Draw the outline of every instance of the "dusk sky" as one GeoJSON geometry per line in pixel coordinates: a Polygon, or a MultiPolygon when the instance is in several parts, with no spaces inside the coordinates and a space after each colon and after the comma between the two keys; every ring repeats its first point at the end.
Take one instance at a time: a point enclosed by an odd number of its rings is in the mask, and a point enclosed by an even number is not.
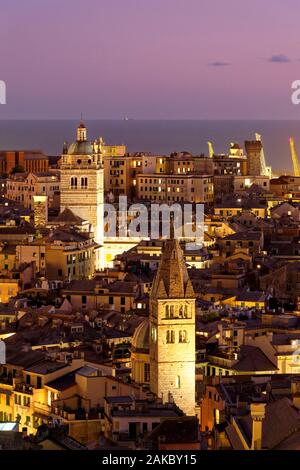
{"type": "Polygon", "coordinates": [[[300,106],[291,105],[291,82],[300,78],[300,0],[83,0],[2,0],[0,8],[0,79],[5,81],[7,86],[7,105],[0,105],[0,118],[79,118],[81,111],[86,118],[121,119],[126,115],[135,119],[160,118],[173,119],[300,118],[300,106]]]}

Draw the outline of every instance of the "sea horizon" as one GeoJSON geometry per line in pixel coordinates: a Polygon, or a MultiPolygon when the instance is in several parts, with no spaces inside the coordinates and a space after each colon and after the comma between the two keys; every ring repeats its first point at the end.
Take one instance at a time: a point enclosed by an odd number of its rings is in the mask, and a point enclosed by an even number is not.
{"type": "MultiPolygon", "coordinates": [[[[207,140],[212,141],[216,153],[227,153],[231,142],[237,142],[243,148],[245,140],[254,140],[256,131],[261,134],[264,147],[267,164],[272,166],[275,171],[286,172],[292,172],[292,164],[289,145],[289,136],[294,137],[296,149],[300,155],[300,120],[294,119],[177,119],[142,119],[128,116],[128,118],[108,119],[83,118],[88,130],[88,139],[92,140],[101,136],[107,144],[116,145],[125,144],[128,152],[144,152],[162,154],[185,151],[194,154],[208,154],[207,140]]],[[[11,119],[0,119],[0,150],[15,149],[39,149],[51,156],[61,154],[64,141],[72,142],[75,138],[76,127],[81,117],[77,118],[11,119]]]]}

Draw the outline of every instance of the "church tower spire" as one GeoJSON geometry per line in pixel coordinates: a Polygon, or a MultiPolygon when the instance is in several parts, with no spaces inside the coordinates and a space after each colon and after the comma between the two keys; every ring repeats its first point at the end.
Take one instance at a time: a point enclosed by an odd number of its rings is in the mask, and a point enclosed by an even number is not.
{"type": "Polygon", "coordinates": [[[177,239],[171,236],[164,245],[158,270],[150,295],[150,390],[165,402],[172,396],[176,404],[188,415],[195,415],[195,294],[190,280],[181,248],[177,239]]]}
{"type": "Polygon", "coordinates": [[[87,140],[87,131],[86,127],[81,118],[81,120],[79,125],[77,128],[77,142],[86,142],[87,140]]]}

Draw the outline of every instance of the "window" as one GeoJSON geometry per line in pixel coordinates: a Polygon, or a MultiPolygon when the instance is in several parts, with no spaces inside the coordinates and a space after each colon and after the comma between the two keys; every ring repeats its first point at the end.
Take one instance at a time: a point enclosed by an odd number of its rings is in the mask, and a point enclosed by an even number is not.
{"type": "Polygon", "coordinates": [[[146,433],[148,429],[148,425],[147,422],[144,422],[142,428],[143,426],[143,433],[146,433]]]}
{"type": "Polygon", "coordinates": [[[179,333],[179,343],[186,343],[187,341],[187,331],[185,330],[180,330],[179,333]]]}
{"type": "Polygon", "coordinates": [[[30,406],[30,397],[26,396],[24,396],[23,399],[23,406],[30,406]]]}
{"type": "Polygon", "coordinates": [[[30,375],[27,374],[26,377],[26,384],[29,385],[31,384],[31,379],[30,375]]]}
{"type": "Polygon", "coordinates": [[[87,296],[86,295],[82,295],[82,304],[86,304],[87,302],[87,296]]]}
{"type": "Polygon", "coordinates": [[[72,177],[71,180],[71,189],[76,189],[77,187],[77,177],[72,177]]]}
{"type": "Polygon", "coordinates": [[[81,180],[81,188],[82,188],[86,189],[88,185],[88,178],[86,177],[82,177],[81,180]]]}
{"type": "Polygon", "coordinates": [[[42,388],[42,380],[40,376],[37,376],[37,387],[38,389],[42,388]]]}
{"type": "Polygon", "coordinates": [[[144,366],[144,382],[149,382],[150,380],[150,365],[149,363],[145,363],[144,366]]]}
{"type": "Polygon", "coordinates": [[[15,404],[21,405],[21,395],[15,394],[15,404]]]}
{"type": "Polygon", "coordinates": [[[180,388],[181,386],[181,379],[179,375],[176,376],[175,386],[176,388],[180,388]]]}
{"type": "Polygon", "coordinates": [[[169,343],[175,343],[175,331],[173,330],[167,330],[166,335],[166,342],[169,343]]]}
{"type": "Polygon", "coordinates": [[[8,395],[6,395],[6,406],[10,406],[10,396],[8,395]]]}
{"type": "Polygon", "coordinates": [[[172,305],[170,306],[169,317],[172,318],[174,317],[175,309],[174,305],[172,305]]]}

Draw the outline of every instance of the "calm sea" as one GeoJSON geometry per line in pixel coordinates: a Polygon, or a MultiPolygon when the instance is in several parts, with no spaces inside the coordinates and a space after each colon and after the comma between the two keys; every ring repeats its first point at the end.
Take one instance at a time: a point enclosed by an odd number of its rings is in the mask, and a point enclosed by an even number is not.
{"type": "MultiPolygon", "coordinates": [[[[255,131],[262,135],[267,163],[272,165],[275,170],[289,171],[291,167],[291,160],[288,140],[290,136],[294,137],[300,159],[300,121],[292,120],[278,120],[270,121],[264,120],[248,121],[244,120],[238,121],[228,120],[224,121],[186,120],[86,120],[88,131],[88,138],[92,140],[101,136],[109,144],[126,144],[129,152],[140,151],[168,154],[173,151],[188,151],[195,154],[207,153],[207,141],[212,140],[216,153],[226,153],[231,142],[235,141],[244,146],[244,140],[253,139],[255,131]]],[[[62,146],[65,139],[69,142],[74,140],[78,121],[72,120],[0,120],[0,150],[7,149],[42,149],[47,155],[57,155],[61,153],[62,146]]]]}

